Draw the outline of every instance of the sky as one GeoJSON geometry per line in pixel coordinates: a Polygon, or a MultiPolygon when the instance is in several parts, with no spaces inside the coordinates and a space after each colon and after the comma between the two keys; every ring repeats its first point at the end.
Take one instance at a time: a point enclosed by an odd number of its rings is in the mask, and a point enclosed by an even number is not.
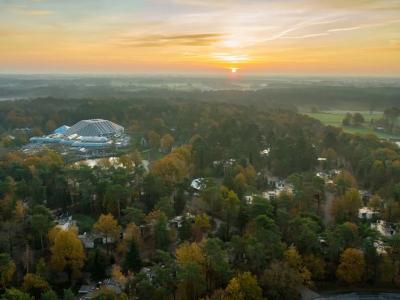
{"type": "Polygon", "coordinates": [[[243,74],[258,74],[262,75],[283,74],[389,76],[400,76],[400,0],[0,0],[0,73],[156,73],[200,73],[228,73],[234,71],[243,74]]]}

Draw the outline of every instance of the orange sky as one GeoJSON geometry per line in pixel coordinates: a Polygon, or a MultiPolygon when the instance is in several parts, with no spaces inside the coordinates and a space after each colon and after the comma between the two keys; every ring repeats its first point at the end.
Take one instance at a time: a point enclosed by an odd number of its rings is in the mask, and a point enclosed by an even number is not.
{"type": "Polygon", "coordinates": [[[400,1],[396,0],[206,0],[21,0],[0,0],[0,72],[63,73],[67,72],[136,73],[160,72],[167,73],[185,72],[196,73],[224,73],[235,67],[242,73],[273,74],[277,73],[292,74],[400,75],[400,1]]]}

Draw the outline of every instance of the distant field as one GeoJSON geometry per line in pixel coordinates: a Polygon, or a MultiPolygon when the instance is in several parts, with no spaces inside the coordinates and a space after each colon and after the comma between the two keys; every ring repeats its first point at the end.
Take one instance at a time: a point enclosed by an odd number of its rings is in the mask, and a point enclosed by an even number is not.
{"type": "Polygon", "coordinates": [[[343,128],[347,132],[355,134],[373,134],[377,135],[380,139],[400,139],[400,135],[393,135],[375,131],[373,126],[370,125],[371,120],[376,120],[381,118],[384,112],[375,112],[371,113],[368,111],[323,111],[325,112],[311,113],[307,113],[309,116],[319,120],[326,125],[329,125],[343,128]],[[358,112],[362,114],[365,120],[365,123],[363,127],[350,127],[342,125],[342,121],[345,116],[347,112],[353,113],[358,112]]]}

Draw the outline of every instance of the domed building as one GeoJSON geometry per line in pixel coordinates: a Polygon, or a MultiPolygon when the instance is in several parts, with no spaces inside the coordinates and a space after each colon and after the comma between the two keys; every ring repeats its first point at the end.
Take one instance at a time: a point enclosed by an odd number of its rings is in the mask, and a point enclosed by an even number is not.
{"type": "Polygon", "coordinates": [[[94,137],[113,136],[117,134],[122,134],[124,131],[124,127],[121,126],[108,120],[100,119],[91,119],[87,120],[82,120],[66,130],[64,134],[66,136],[76,135],[84,137],[94,137]]]}

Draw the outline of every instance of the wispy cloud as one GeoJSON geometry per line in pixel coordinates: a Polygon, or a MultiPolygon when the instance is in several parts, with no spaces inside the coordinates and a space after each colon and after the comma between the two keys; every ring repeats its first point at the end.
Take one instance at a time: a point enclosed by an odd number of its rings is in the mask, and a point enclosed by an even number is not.
{"type": "Polygon", "coordinates": [[[289,36],[283,37],[286,39],[305,39],[317,37],[326,36],[329,34],[327,33],[323,32],[325,33],[320,33],[308,34],[297,36],[289,36]]]}
{"type": "Polygon", "coordinates": [[[29,10],[18,10],[17,13],[28,16],[44,16],[53,15],[54,13],[54,11],[41,9],[31,9],[29,10]]]}
{"type": "Polygon", "coordinates": [[[351,31],[360,29],[363,27],[357,26],[352,26],[354,27],[349,27],[337,28],[329,29],[328,32],[334,32],[347,31],[351,31]]]}
{"type": "Polygon", "coordinates": [[[152,35],[136,37],[128,37],[120,39],[117,43],[124,46],[137,47],[155,47],[171,45],[176,46],[176,45],[191,46],[206,46],[210,45],[219,41],[223,35],[218,33],[197,33],[195,34],[166,35],[152,35]]]}
{"type": "MultiPolygon", "coordinates": [[[[44,16],[53,15],[55,12],[53,10],[41,8],[37,8],[33,6],[22,4],[18,5],[5,5],[4,9],[11,12],[15,14],[27,16],[44,16]]],[[[32,0],[31,0],[33,2],[37,2],[32,0]]]]}

